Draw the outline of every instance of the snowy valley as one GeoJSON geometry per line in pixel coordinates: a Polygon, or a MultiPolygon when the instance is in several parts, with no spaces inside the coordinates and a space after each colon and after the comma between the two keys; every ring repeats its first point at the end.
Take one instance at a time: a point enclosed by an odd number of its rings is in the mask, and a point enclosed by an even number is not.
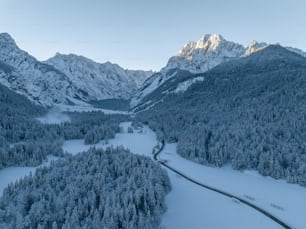
{"type": "MultiPolygon", "coordinates": [[[[281,219],[293,228],[302,228],[306,223],[306,219],[302,213],[306,211],[306,189],[297,185],[289,184],[284,181],[279,181],[269,177],[264,177],[253,171],[238,172],[229,167],[220,169],[200,165],[182,158],[176,152],[176,144],[167,144],[160,154],[157,159],[165,162],[189,177],[204,184],[229,192],[242,198],[247,200],[271,213],[272,215],[281,219]]],[[[167,212],[162,216],[161,226],[168,229],[177,228],[181,229],[188,228],[191,224],[193,229],[208,228],[214,229],[223,228],[235,228],[239,229],[248,228],[282,228],[281,226],[257,211],[247,206],[235,199],[226,197],[192,183],[179,175],[169,170],[167,170],[171,183],[172,189],[166,197],[167,212]],[[218,220],[218,217],[222,217],[222,221],[218,220]]],[[[93,147],[101,149],[122,146],[130,150],[134,154],[143,155],[149,157],[153,160],[152,149],[159,144],[156,134],[146,126],[139,128],[135,128],[131,126],[131,122],[125,122],[120,124],[120,133],[116,134],[115,138],[92,145],[85,145],[83,139],[65,141],[63,145],[63,150],[73,156],[86,151],[93,147]]],[[[24,176],[34,172],[36,168],[27,168],[18,167],[3,169],[0,173],[0,177],[2,182],[1,193],[5,184],[16,181],[24,176]]],[[[49,158],[48,161],[53,160],[58,160],[55,158],[49,158]]],[[[49,166],[45,162],[42,166],[49,166]]]]}
{"type": "Polygon", "coordinates": [[[118,65],[108,62],[101,64],[82,56],[58,54],[45,61],[39,61],[18,47],[10,35],[2,32],[0,41],[0,229],[76,229],[81,228],[106,229],[188,229],[259,229],[304,229],[306,224],[306,110],[305,106],[306,90],[306,53],[298,49],[252,41],[247,47],[225,39],[219,34],[206,34],[199,41],[187,43],[159,72],[126,70],[118,65]]]}

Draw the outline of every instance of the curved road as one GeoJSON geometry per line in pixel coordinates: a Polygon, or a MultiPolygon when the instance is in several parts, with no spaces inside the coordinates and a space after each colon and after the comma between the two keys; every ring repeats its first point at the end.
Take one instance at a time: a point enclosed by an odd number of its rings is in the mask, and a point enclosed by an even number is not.
{"type": "Polygon", "coordinates": [[[163,140],[160,147],[155,147],[153,150],[153,157],[155,161],[159,163],[163,166],[177,174],[189,181],[195,184],[204,188],[228,197],[234,199],[238,200],[242,203],[252,208],[257,211],[266,216],[284,228],[289,229],[294,229],[293,227],[284,222],[280,219],[274,216],[265,210],[243,199],[239,197],[221,190],[204,184],[197,181],[177,170],[169,165],[164,161],[162,161],[158,160],[158,156],[164,148],[164,140],[163,140]]]}

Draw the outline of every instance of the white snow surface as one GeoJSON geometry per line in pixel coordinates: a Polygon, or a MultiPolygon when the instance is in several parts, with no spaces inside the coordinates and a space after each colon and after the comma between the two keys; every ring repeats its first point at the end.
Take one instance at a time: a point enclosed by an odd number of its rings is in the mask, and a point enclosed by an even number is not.
{"type": "MultiPolygon", "coordinates": [[[[298,229],[304,229],[306,224],[306,188],[295,184],[290,184],[282,180],[276,180],[270,177],[263,177],[255,171],[246,171],[242,172],[234,170],[229,166],[221,168],[214,168],[198,164],[180,157],[176,152],[176,144],[167,144],[161,154],[160,159],[166,160],[169,165],[181,171],[188,176],[200,182],[222,190],[243,198],[264,209],[286,222],[298,229]]],[[[255,225],[259,228],[264,228],[259,226],[260,224],[255,225]]],[[[251,225],[250,225],[244,228],[251,228],[251,225]]],[[[234,228],[225,226],[224,228],[234,228]]],[[[211,202],[210,206],[214,204],[211,202]]]]}
{"type": "Polygon", "coordinates": [[[85,112],[100,111],[106,114],[124,114],[126,115],[130,113],[127,111],[111,110],[107,109],[97,108],[88,104],[86,105],[71,105],[59,104],[54,107],[54,108],[59,110],[61,112],[85,112]]]}
{"type": "Polygon", "coordinates": [[[154,73],[152,71],[130,70],[126,70],[120,67],[119,65],[108,62],[101,64],[82,56],[80,56],[73,54],[66,55],[57,53],[55,56],[45,61],[44,63],[54,66],[54,67],[67,75],[73,84],[78,90],[85,91],[89,100],[99,100],[113,98],[129,98],[143,82],[148,77],[154,73]]]}
{"type": "Polygon", "coordinates": [[[111,146],[116,147],[121,145],[125,147],[130,149],[135,154],[151,156],[153,148],[157,143],[156,134],[146,126],[142,128],[142,130],[137,131],[136,129],[134,133],[128,133],[127,128],[132,124],[129,122],[120,123],[121,133],[116,134],[114,139],[111,139],[107,141],[101,141],[94,145],[85,145],[83,139],[75,140],[69,140],[64,142],[63,148],[64,152],[67,152],[72,154],[76,154],[87,150],[91,147],[101,148],[105,148],[111,146]]]}
{"type": "Polygon", "coordinates": [[[175,88],[174,93],[179,93],[184,92],[192,85],[198,82],[200,82],[204,80],[204,77],[195,77],[197,78],[193,78],[189,80],[187,80],[183,82],[178,84],[176,90],[175,88]]]}
{"type": "Polygon", "coordinates": [[[17,181],[17,180],[22,178],[27,175],[28,175],[32,172],[33,173],[36,169],[36,167],[8,167],[10,168],[1,169],[0,172],[0,197],[2,196],[4,188],[5,188],[9,183],[17,181]]]}
{"type": "Polygon", "coordinates": [[[41,123],[46,124],[60,124],[65,122],[69,122],[71,121],[70,117],[66,114],[63,112],[85,112],[100,111],[106,114],[122,114],[126,115],[130,113],[126,111],[109,110],[107,109],[96,108],[92,106],[88,105],[84,106],[85,105],[66,105],[60,104],[62,105],[57,105],[50,109],[50,110],[46,115],[37,118],[41,123]]]}
{"type": "Polygon", "coordinates": [[[63,113],[58,109],[54,108],[53,108],[44,116],[36,118],[42,123],[47,124],[58,124],[66,122],[70,122],[71,121],[69,116],[63,113]]]}
{"type": "Polygon", "coordinates": [[[5,168],[0,170],[0,197],[2,196],[4,188],[7,187],[8,184],[16,181],[22,178],[31,173],[33,174],[38,167],[44,166],[48,166],[50,163],[52,161],[57,159],[57,157],[53,156],[49,155],[51,156],[48,156],[46,161],[42,163],[43,164],[37,167],[11,167],[5,168]]]}
{"type": "Polygon", "coordinates": [[[172,172],[168,172],[172,186],[172,191],[166,196],[166,202],[168,209],[162,218],[162,226],[167,229],[184,229],[188,228],[197,229],[267,229],[281,229],[281,227],[266,217],[254,211],[254,210],[231,199],[202,188],[180,177],[172,172]]]}

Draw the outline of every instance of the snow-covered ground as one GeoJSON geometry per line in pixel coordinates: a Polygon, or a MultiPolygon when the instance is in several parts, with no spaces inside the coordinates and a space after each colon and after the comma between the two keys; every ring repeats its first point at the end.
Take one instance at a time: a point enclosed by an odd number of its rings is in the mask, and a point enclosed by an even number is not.
{"type": "Polygon", "coordinates": [[[122,145],[123,146],[130,149],[133,153],[143,155],[151,156],[153,147],[157,144],[157,141],[155,133],[147,127],[142,128],[142,130],[135,130],[133,134],[128,133],[128,130],[127,130],[131,123],[129,122],[125,122],[120,124],[121,129],[121,133],[116,134],[115,138],[107,141],[108,143],[101,141],[97,144],[93,145],[85,145],[83,139],[75,140],[69,140],[64,142],[63,148],[64,152],[68,152],[69,153],[74,154],[88,150],[90,147],[105,148],[110,146],[114,146],[114,147],[122,145]]]}
{"type": "Polygon", "coordinates": [[[60,110],[62,112],[68,111],[69,112],[87,112],[96,111],[100,111],[106,114],[129,114],[129,112],[125,111],[113,110],[98,108],[95,107],[88,104],[86,106],[82,104],[83,105],[67,105],[59,104],[61,105],[56,105],[56,109],[60,110]]]}
{"type": "MultiPolygon", "coordinates": [[[[188,228],[197,229],[197,228],[220,229],[230,228],[237,229],[271,229],[282,228],[268,218],[254,210],[229,198],[202,188],[187,181],[181,177],[169,171],[169,175],[172,186],[172,191],[167,195],[166,202],[168,209],[162,219],[162,225],[167,229],[184,229],[188,228]]],[[[111,145],[116,146],[122,145],[137,154],[146,155],[152,157],[152,149],[157,143],[156,134],[146,126],[140,131],[135,131],[131,134],[126,131],[130,123],[126,122],[121,124],[122,133],[116,134],[115,138],[107,142],[103,141],[93,146],[104,148],[111,145]]],[[[71,140],[65,142],[63,147],[64,151],[74,154],[84,151],[92,146],[84,145],[83,140],[71,140]]],[[[162,156],[167,155],[169,160],[172,155],[176,155],[176,149],[174,144],[166,145],[166,149],[162,152],[162,156]]],[[[190,166],[197,165],[195,166],[205,167],[188,161],[190,166]]]]}
{"type": "Polygon", "coordinates": [[[172,191],[166,196],[166,202],[168,209],[162,218],[162,225],[167,229],[217,229],[281,229],[281,227],[268,218],[258,213],[252,209],[242,204],[237,203],[233,200],[211,191],[202,188],[180,177],[172,172],[168,172],[172,186],[172,191]]]}
{"type": "MultiPolygon", "coordinates": [[[[306,189],[297,185],[289,184],[285,182],[262,176],[253,171],[240,172],[233,170],[229,167],[221,168],[213,168],[197,164],[182,158],[176,154],[176,144],[166,144],[164,149],[159,157],[168,161],[169,165],[181,171],[185,174],[201,182],[218,188],[244,198],[253,203],[267,210],[284,221],[292,225],[297,229],[304,229],[306,224],[306,189]]],[[[188,228],[195,229],[270,229],[283,228],[268,218],[254,210],[234,200],[200,187],[169,171],[168,172],[172,186],[172,191],[166,196],[166,202],[168,209],[162,218],[162,226],[167,229],[184,229],[188,228]]],[[[157,143],[156,134],[146,126],[139,130],[134,130],[134,133],[128,133],[128,128],[131,122],[121,123],[122,132],[117,134],[114,139],[103,141],[93,146],[104,148],[111,145],[116,146],[122,145],[130,150],[134,153],[152,157],[152,149],[157,143]]],[[[14,167],[0,170],[0,197],[4,188],[10,182],[14,182],[25,175],[35,171],[34,167],[14,167]]],[[[84,145],[84,140],[71,140],[65,142],[63,146],[64,151],[75,154],[86,150],[92,146],[84,145]]],[[[55,158],[49,158],[49,161],[55,158]]],[[[47,165],[48,161],[43,164],[47,165]]]]}
{"type": "Polygon", "coordinates": [[[17,181],[19,179],[24,177],[24,176],[34,172],[36,168],[37,167],[8,167],[10,168],[1,169],[0,172],[0,197],[2,196],[4,188],[10,183],[13,182],[17,181]]]}
{"type": "Polygon", "coordinates": [[[70,122],[71,121],[69,116],[63,113],[62,112],[62,111],[57,108],[54,108],[50,110],[45,116],[39,117],[36,119],[38,120],[42,123],[47,124],[58,124],[66,122],[70,122]]]}
{"type": "Polygon", "coordinates": [[[182,82],[178,84],[176,90],[175,88],[174,93],[181,93],[187,91],[190,86],[198,82],[204,81],[205,78],[203,77],[195,77],[197,78],[193,78],[182,82]]]}
{"type": "MultiPolygon", "coordinates": [[[[10,183],[14,182],[18,180],[31,173],[34,173],[37,167],[7,167],[9,168],[1,169],[0,172],[0,197],[2,196],[4,188],[10,183]]],[[[48,156],[47,160],[44,162],[43,163],[41,166],[47,166],[52,160],[56,160],[58,158],[53,156],[48,156]]]]}
{"type": "Polygon", "coordinates": [[[254,204],[264,209],[286,222],[298,229],[302,229],[306,228],[306,188],[293,184],[289,184],[283,180],[276,180],[270,177],[263,177],[255,171],[248,171],[242,172],[234,170],[230,167],[216,168],[205,166],[192,162],[181,157],[176,152],[176,144],[167,144],[160,155],[160,159],[166,160],[169,165],[200,182],[230,193],[245,199],[254,204]]]}
{"type": "Polygon", "coordinates": [[[106,114],[128,114],[128,112],[124,111],[108,110],[106,109],[96,108],[92,106],[88,105],[87,106],[81,105],[58,105],[54,107],[45,115],[37,118],[41,123],[48,124],[58,124],[71,121],[70,117],[66,114],[63,112],[83,112],[100,111],[106,114]]]}

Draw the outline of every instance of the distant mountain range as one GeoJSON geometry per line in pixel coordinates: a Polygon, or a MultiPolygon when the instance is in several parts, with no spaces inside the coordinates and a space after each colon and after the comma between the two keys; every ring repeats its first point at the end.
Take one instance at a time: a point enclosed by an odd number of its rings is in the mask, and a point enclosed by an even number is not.
{"type": "Polygon", "coordinates": [[[107,99],[121,99],[119,98],[129,99],[147,77],[151,75],[152,71],[137,71],[125,70],[118,65],[109,63],[100,64],[84,57],[73,55],[64,55],[58,54],[54,57],[44,62],[40,62],[26,52],[18,48],[16,44],[9,34],[3,32],[0,36],[0,83],[17,92],[24,95],[36,103],[46,106],[52,106],[56,104],[83,104],[92,101],[107,99]]]}
{"type": "MultiPolygon", "coordinates": [[[[215,34],[206,34],[198,42],[190,42],[183,46],[176,56],[171,57],[166,65],[160,72],[144,71],[138,70],[136,71],[124,69],[118,65],[108,62],[101,64],[82,56],[72,54],[66,55],[57,53],[55,56],[45,61],[39,61],[29,54],[18,47],[11,36],[6,33],[0,34],[0,83],[35,102],[44,106],[52,106],[58,104],[79,105],[97,102],[102,100],[115,99],[131,100],[131,107],[135,110],[147,109],[161,100],[170,93],[177,93],[185,91],[193,84],[197,82],[203,81],[203,77],[196,74],[205,72],[222,63],[248,56],[265,48],[270,45],[253,41],[246,47],[237,43],[225,40],[221,35],[215,34]]],[[[286,47],[289,51],[294,52],[305,57],[306,53],[298,49],[286,47]]]]}
{"type": "Polygon", "coordinates": [[[120,98],[129,99],[136,91],[144,81],[146,79],[154,73],[151,71],[144,71],[128,70],[124,69],[118,65],[108,62],[101,64],[95,62],[85,57],[72,54],[69,55],[58,54],[44,62],[44,63],[52,66],[64,73],[70,80],[77,89],[83,91],[87,94],[86,97],[91,100],[99,100],[115,98],[120,98]]]}

